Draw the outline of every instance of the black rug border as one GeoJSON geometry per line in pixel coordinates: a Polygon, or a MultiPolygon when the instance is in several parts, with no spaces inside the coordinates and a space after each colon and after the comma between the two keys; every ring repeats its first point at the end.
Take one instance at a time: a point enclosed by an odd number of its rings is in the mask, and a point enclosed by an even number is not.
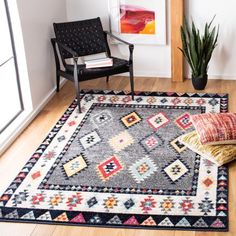
{"type": "Polygon", "coordinates": [[[22,219],[18,220],[11,220],[1,219],[0,217],[0,223],[12,223],[29,224],[50,225],[66,226],[83,227],[102,228],[113,229],[111,228],[122,229],[126,229],[155,230],[159,231],[163,230],[174,231],[187,231],[204,232],[202,231],[211,232],[229,232],[229,229],[228,225],[224,228],[196,228],[192,227],[186,228],[175,227],[171,228],[172,227],[153,226],[137,225],[138,226],[126,225],[120,225],[96,224],[98,225],[94,224],[83,223],[85,224],[79,223],[63,222],[55,221],[51,222],[47,221],[24,220],[24,222],[22,219]]]}
{"type": "MultiPolygon", "coordinates": [[[[229,94],[225,93],[210,93],[198,92],[200,93],[194,92],[175,92],[169,91],[171,92],[150,91],[135,91],[134,94],[136,96],[155,96],[159,97],[163,96],[174,97],[199,97],[208,98],[228,98],[229,96],[229,94]]],[[[130,95],[132,94],[130,90],[113,90],[105,89],[107,90],[93,89],[85,89],[81,90],[81,92],[83,95],[88,94],[95,94],[114,95],[130,95]]]]}

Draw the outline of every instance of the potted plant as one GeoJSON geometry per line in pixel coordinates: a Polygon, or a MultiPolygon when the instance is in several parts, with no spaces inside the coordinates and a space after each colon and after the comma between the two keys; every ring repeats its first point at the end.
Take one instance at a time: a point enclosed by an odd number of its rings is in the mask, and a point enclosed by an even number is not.
{"type": "Polygon", "coordinates": [[[187,61],[190,66],[192,74],[192,79],[193,87],[197,90],[203,90],[206,86],[208,78],[208,74],[207,73],[208,69],[208,65],[211,58],[214,50],[217,45],[218,34],[219,32],[219,26],[217,30],[216,27],[211,27],[214,17],[210,23],[206,23],[205,26],[203,35],[201,35],[199,29],[197,29],[193,20],[191,27],[185,18],[183,26],[181,26],[182,49],[180,49],[187,61]]]}

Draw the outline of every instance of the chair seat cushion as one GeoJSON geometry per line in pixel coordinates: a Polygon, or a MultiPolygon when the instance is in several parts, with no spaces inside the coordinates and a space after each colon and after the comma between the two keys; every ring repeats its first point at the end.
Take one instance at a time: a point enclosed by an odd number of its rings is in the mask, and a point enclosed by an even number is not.
{"type": "MultiPolygon", "coordinates": [[[[79,64],[78,67],[78,71],[82,69],[83,77],[81,80],[83,80],[92,79],[102,77],[120,73],[128,72],[129,70],[129,65],[127,60],[112,57],[113,61],[113,66],[108,67],[94,68],[88,69],[83,65],[79,64]]],[[[73,73],[74,67],[73,65],[66,64],[66,71],[69,72],[73,73]]]]}
{"type": "Polygon", "coordinates": [[[200,142],[203,144],[212,144],[210,145],[219,144],[236,144],[236,113],[219,113],[215,114],[209,113],[204,113],[202,114],[192,115],[191,118],[193,124],[200,138],[200,142]]]}

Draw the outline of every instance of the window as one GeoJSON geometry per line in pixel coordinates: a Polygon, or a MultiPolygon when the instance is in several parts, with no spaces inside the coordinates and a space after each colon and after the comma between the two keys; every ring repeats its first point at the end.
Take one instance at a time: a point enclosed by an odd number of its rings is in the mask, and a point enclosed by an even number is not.
{"type": "Polygon", "coordinates": [[[32,116],[32,101],[25,54],[22,31],[20,21],[17,4],[18,0],[0,0],[0,36],[1,34],[0,43],[0,153],[5,150],[27,124],[30,120],[32,116]]]}
{"type": "Polygon", "coordinates": [[[21,88],[19,78],[18,68],[14,40],[10,16],[7,1],[0,1],[0,33],[1,37],[0,50],[0,105],[1,112],[0,119],[0,134],[15,120],[24,109],[21,92],[21,88]]]}

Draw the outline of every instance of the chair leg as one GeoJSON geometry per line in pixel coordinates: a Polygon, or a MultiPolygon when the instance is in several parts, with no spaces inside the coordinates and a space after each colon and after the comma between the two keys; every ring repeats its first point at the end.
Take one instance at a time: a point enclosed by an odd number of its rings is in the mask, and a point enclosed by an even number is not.
{"type": "Polygon", "coordinates": [[[133,66],[131,66],[130,69],[130,80],[131,90],[132,100],[134,100],[134,85],[133,70],[133,66]]]}
{"type": "Polygon", "coordinates": [[[109,76],[106,77],[106,81],[108,84],[109,80],[109,76]]]}
{"type": "Polygon", "coordinates": [[[60,75],[57,74],[56,77],[56,91],[59,92],[60,88],[60,75]]]}
{"type": "Polygon", "coordinates": [[[78,109],[80,114],[82,111],[81,111],[80,96],[80,88],[78,78],[76,75],[77,79],[76,77],[74,81],[76,94],[78,109]]]}
{"type": "Polygon", "coordinates": [[[80,91],[79,82],[78,82],[76,83],[75,84],[76,92],[77,102],[79,113],[83,112],[81,111],[80,96],[80,91]]]}
{"type": "Polygon", "coordinates": [[[78,75],[77,64],[77,60],[79,59],[75,58],[74,59],[74,80],[75,88],[76,92],[77,102],[79,113],[83,112],[81,111],[80,96],[80,91],[79,82],[78,75]]]}

